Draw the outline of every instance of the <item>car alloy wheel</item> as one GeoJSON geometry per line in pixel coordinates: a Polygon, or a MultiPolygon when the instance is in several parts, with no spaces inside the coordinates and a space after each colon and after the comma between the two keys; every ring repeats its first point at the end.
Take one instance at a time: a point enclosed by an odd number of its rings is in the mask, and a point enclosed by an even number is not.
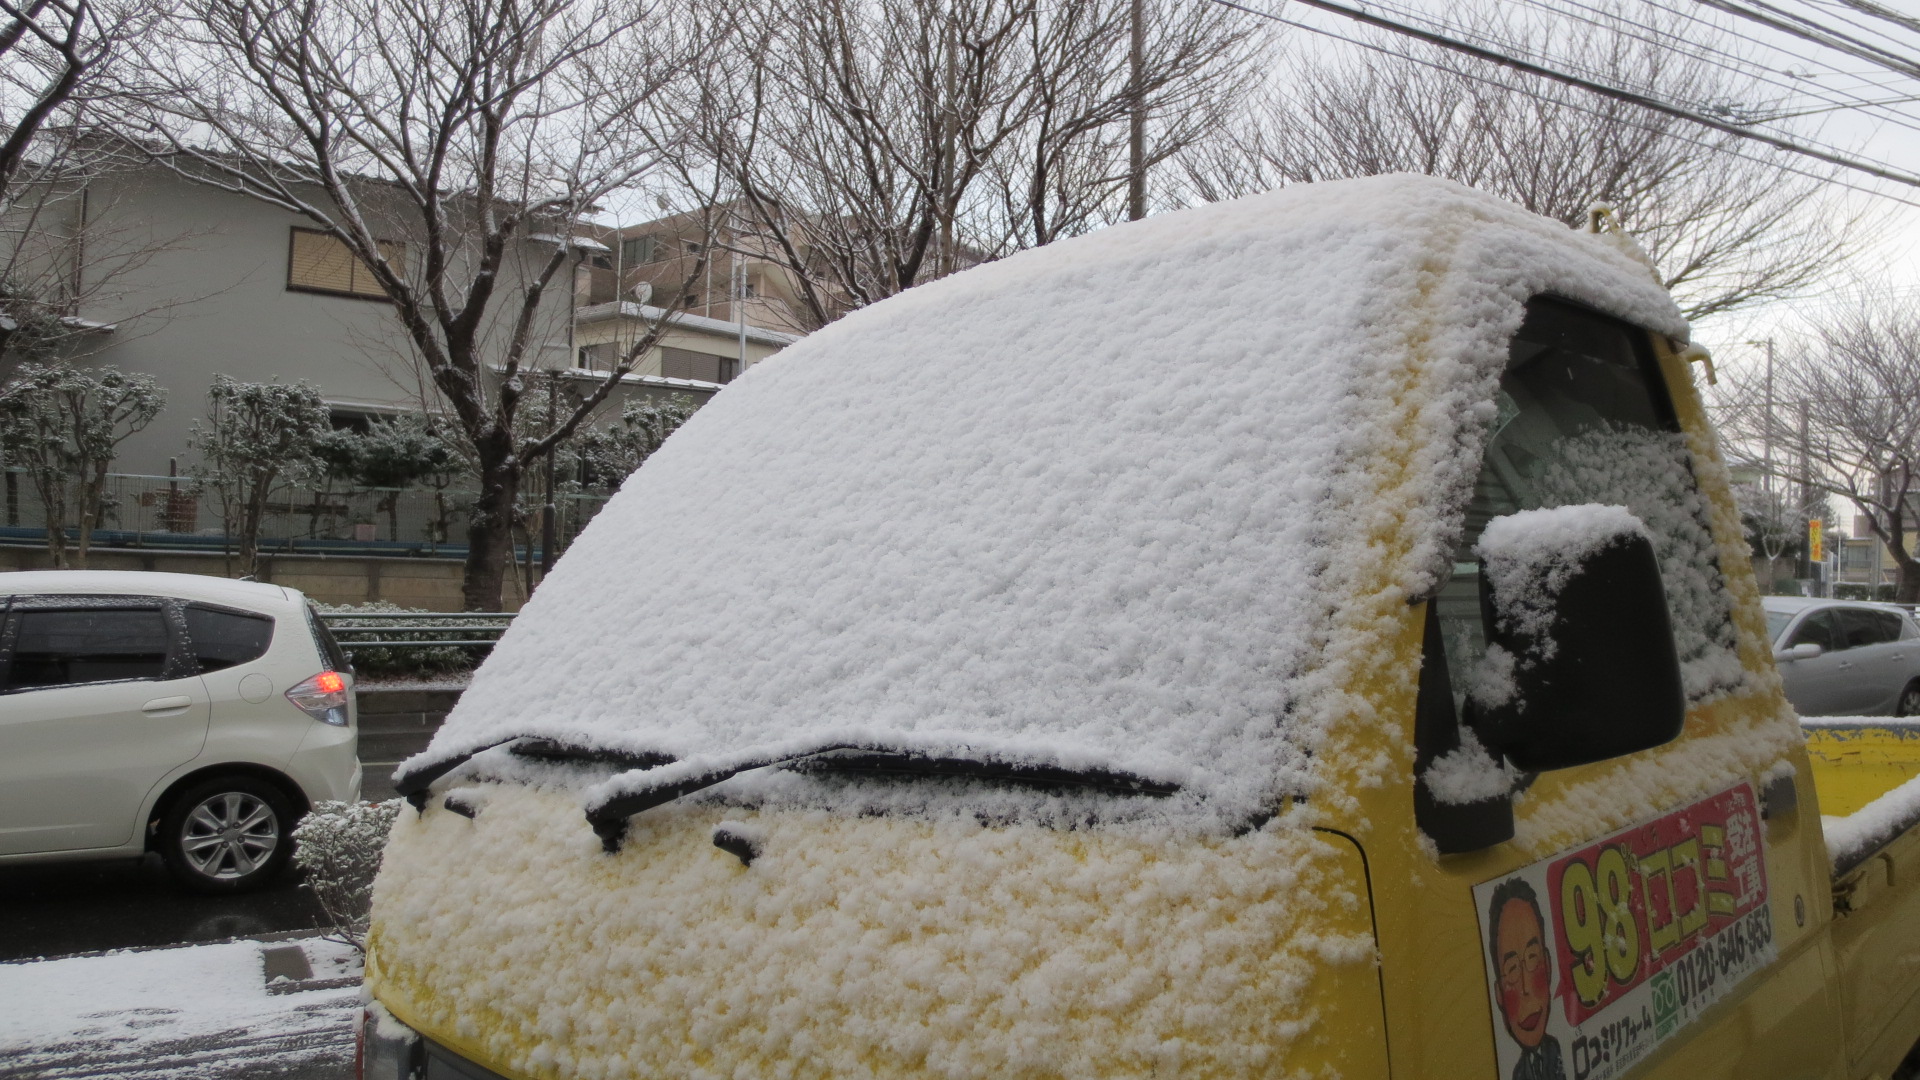
{"type": "Polygon", "coordinates": [[[158,847],[170,870],[184,884],[198,891],[213,893],[243,892],[271,883],[285,865],[293,847],[288,831],[297,817],[291,798],[277,785],[257,776],[230,775],[211,777],[174,794],[157,834],[158,847]]]}
{"type": "Polygon", "coordinates": [[[1895,713],[1896,717],[1907,717],[1920,715],[1920,683],[1913,683],[1908,685],[1902,692],[1895,713]]]}
{"type": "Polygon", "coordinates": [[[185,816],[179,844],[187,862],[198,872],[215,880],[237,880],[257,872],[271,861],[281,842],[278,816],[265,801],[247,792],[225,792],[203,800],[185,816]]]}

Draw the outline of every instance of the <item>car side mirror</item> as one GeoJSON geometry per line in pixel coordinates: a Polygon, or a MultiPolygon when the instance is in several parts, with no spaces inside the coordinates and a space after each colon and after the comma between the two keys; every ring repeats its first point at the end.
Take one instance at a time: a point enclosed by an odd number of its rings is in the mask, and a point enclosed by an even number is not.
{"type": "Polygon", "coordinates": [[[1493,669],[1505,673],[1477,698],[1473,725],[1483,742],[1522,771],[1537,772],[1600,761],[1662,745],[1680,735],[1686,709],[1679,660],[1658,563],[1645,525],[1624,507],[1589,504],[1515,513],[1489,521],[1476,550],[1482,558],[1481,598],[1493,669]]]}
{"type": "Polygon", "coordinates": [[[1776,662],[1786,662],[1813,659],[1823,655],[1824,650],[1820,645],[1813,643],[1801,643],[1785,649],[1774,651],[1774,658],[1776,662]]]}

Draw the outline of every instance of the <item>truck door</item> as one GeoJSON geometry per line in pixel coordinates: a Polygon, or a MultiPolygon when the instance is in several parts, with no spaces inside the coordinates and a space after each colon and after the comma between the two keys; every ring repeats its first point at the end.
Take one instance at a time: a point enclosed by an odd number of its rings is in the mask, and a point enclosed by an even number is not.
{"type": "Polygon", "coordinates": [[[167,605],[159,599],[127,597],[16,597],[0,637],[0,855],[115,847],[133,841],[140,807],[156,783],[172,769],[196,757],[204,743],[210,716],[210,700],[197,673],[185,662],[167,605]]]}
{"type": "Polygon", "coordinates": [[[1447,701],[1428,701],[1430,663],[1422,666],[1422,707],[1452,707],[1471,731],[1479,710],[1513,700],[1515,657],[1489,648],[1477,542],[1490,519],[1526,511],[1590,505],[1624,507],[1645,526],[1657,556],[1687,704],[1685,731],[1675,742],[1618,757],[1511,778],[1514,842],[1457,848],[1457,899],[1478,950],[1458,960],[1475,965],[1484,1064],[1443,1057],[1444,1031],[1414,1074],[1603,1080],[1653,1075],[1705,1079],[1827,1077],[1841,1051],[1817,914],[1827,877],[1792,819],[1768,820],[1760,773],[1780,760],[1758,756],[1742,767],[1738,753],[1766,723],[1782,757],[1795,746],[1770,692],[1747,671],[1720,558],[1734,547],[1716,532],[1715,509],[1702,491],[1695,453],[1667,387],[1686,385],[1684,368],[1669,373],[1644,332],[1573,305],[1542,298],[1529,303],[1525,322],[1513,342],[1450,579],[1431,601],[1439,664],[1449,671],[1447,701]]]}

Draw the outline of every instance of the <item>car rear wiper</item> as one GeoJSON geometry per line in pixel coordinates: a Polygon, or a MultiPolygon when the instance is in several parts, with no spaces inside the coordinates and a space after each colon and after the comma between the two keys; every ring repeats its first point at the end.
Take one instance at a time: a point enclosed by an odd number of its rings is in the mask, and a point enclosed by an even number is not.
{"type": "Polygon", "coordinates": [[[511,743],[510,752],[517,756],[546,762],[609,764],[628,770],[644,770],[672,763],[677,758],[664,753],[605,749],[534,736],[510,736],[395,777],[394,782],[396,793],[403,797],[417,810],[424,810],[434,782],[486,750],[511,743]]]}
{"type": "Polygon", "coordinates": [[[587,808],[586,817],[608,853],[619,852],[633,815],[721,783],[741,773],[761,768],[806,762],[812,770],[950,776],[1003,780],[1046,786],[1071,786],[1162,798],[1179,792],[1178,785],[1116,770],[1052,766],[935,756],[889,747],[860,744],[831,744],[803,750],[741,756],[727,763],[684,774],[677,779],[657,778],[654,784],[608,797],[587,808]],[[827,759],[823,756],[845,751],[858,752],[852,756],[827,759]]]}

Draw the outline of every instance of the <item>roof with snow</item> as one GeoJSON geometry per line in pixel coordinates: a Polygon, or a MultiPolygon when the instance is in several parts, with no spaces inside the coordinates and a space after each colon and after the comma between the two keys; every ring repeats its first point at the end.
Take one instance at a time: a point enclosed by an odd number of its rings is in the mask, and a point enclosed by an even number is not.
{"type": "Polygon", "coordinates": [[[1687,326],[1626,237],[1581,233],[1448,181],[1395,175],[1292,188],[1107,229],[953,275],[850,315],[751,369],[668,441],[591,523],[509,630],[428,749],[402,767],[403,778],[514,735],[675,757],[678,763],[608,780],[588,800],[654,786],[687,772],[835,742],[1070,768],[1112,769],[1180,785],[1226,820],[1246,818],[1301,782],[1307,752],[1350,703],[1323,671],[1344,646],[1329,618],[1382,562],[1408,596],[1432,585],[1461,522],[1445,510],[1473,479],[1495,386],[1528,296],[1551,292],[1681,339],[1687,326]],[[1365,462],[1409,455],[1423,478],[1387,501],[1364,473],[1365,462]]]}

